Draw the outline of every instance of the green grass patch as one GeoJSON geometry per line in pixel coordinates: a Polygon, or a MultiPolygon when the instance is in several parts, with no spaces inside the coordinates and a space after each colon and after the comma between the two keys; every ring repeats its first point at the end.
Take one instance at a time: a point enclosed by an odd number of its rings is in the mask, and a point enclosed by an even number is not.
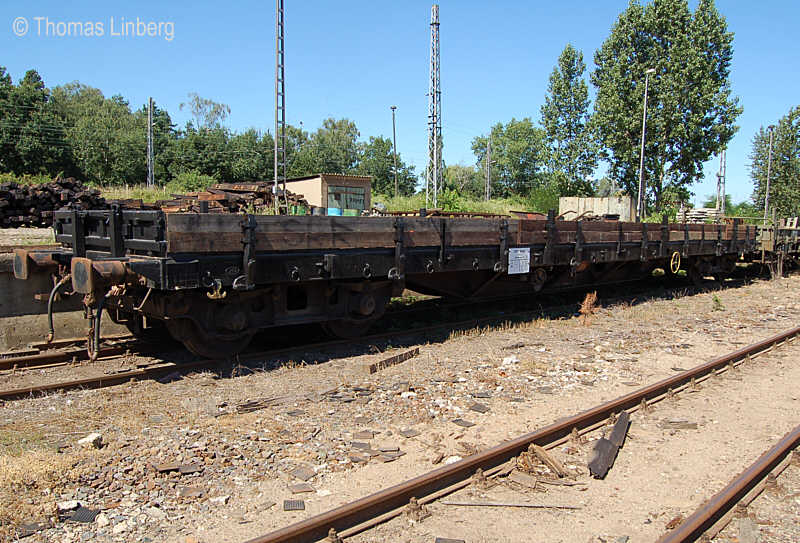
{"type": "Polygon", "coordinates": [[[22,432],[10,430],[0,430],[0,455],[18,457],[27,452],[34,451],[52,450],[53,446],[45,437],[44,433],[39,431],[30,431],[22,432]]]}

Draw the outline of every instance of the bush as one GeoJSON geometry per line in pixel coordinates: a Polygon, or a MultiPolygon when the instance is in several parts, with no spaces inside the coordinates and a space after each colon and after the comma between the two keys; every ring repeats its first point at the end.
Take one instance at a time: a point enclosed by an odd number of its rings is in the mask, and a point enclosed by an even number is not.
{"type": "Polygon", "coordinates": [[[549,185],[538,187],[531,190],[530,194],[521,201],[525,207],[525,211],[531,211],[535,212],[546,213],[550,210],[554,210],[558,213],[560,192],[554,187],[549,185]]]}
{"type": "Polygon", "coordinates": [[[210,186],[218,182],[212,177],[202,174],[195,170],[183,172],[178,175],[172,180],[167,183],[165,187],[168,192],[180,193],[202,191],[206,190],[210,186]]]}
{"type": "Polygon", "coordinates": [[[8,183],[13,182],[22,185],[37,185],[51,182],[55,179],[48,175],[39,174],[39,175],[23,174],[21,177],[11,173],[0,173],[0,183],[8,183]]]}

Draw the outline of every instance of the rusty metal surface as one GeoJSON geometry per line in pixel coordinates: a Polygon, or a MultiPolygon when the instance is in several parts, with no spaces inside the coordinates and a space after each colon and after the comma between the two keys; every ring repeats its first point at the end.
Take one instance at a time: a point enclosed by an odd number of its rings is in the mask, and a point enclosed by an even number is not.
{"type": "Polygon", "coordinates": [[[83,389],[99,388],[121,384],[132,380],[161,377],[177,372],[186,372],[216,365],[220,361],[207,360],[185,364],[170,364],[118,373],[113,375],[107,375],[45,385],[28,387],[0,392],[0,400],[17,400],[35,396],[49,392],[83,389]]]}
{"type": "Polygon", "coordinates": [[[701,365],[588,410],[507,442],[488,450],[424,474],[394,486],[260,537],[252,539],[246,543],[302,543],[324,539],[332,528],[340,532],[405,506],[414,498],[419,499],[470,478],[479,468],[485,471],[498,466],[528,449],[531,444],[544,445],[568,436],[573,428],[583,429],[603,421],[613,414],[636,407],[644,400],[655,400],[669,391],[688,384],[692,380],[771,347],[800,333],[800,326],[715,359],[701,365]]]}
{"type": "Polygon", "coordinates": [[[800,445],[800,425],[786,435],[774,446],[766,452],[725,487],[702,505],[690,516],[674,529],[660,538],[657,543],[679,543],[696,541],[752,489],[763,479],[794,449],[800,445]]]}
{"type": "MultiPolygon", "coordinates": [[[[71,349],[67,351],[45,352],[16,357],[0,358],[0,370],[6,370],[15,368],[22,369],[20,368],[38,367],[53,364],[70,362],[74,360],[79,361],[85,360],[89,358],[88,354],[85,348],[71,349]]],[[[124,353],[131,346],[115,346],[101,349],[97,355],[101,357],[118,355],[124,353]]]]}

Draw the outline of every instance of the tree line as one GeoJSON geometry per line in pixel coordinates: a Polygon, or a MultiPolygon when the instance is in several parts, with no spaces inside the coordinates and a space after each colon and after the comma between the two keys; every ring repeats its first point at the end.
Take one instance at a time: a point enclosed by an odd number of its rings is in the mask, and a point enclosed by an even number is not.
{"type": "MultiPolygon", "coordinates": [[[[100,90],[77,82],[48,88],[36,70],[30,70],[16,84],[0,65],[0,173],[71,176],[100,185],[142,184],[146,179],[147,106],[134,110],[122,96],[105,97],[100,90]]],[[[231,110],[228,106],[191,93],[181,109],[188,108],[191,118],[182,129],[176,126],[168,111],[155,105],[153,111],[154,176],[159,184],[177,183],[176,189],[195,190],[212,182],[242,182],[272,180],[274,170],[274,139],[271,133],[250,129],[239,132],[230,131],[224,123],[231,110]]],[[[394,192],[394,160],[391,140],[380,136],[361,141],[356,124],[349,120],[330,118],[311,133],[294,126],[287,126],[287,176],[294,177],[323,172],[372,175],[375,192],[386,193],[394,192]]],[[[412,194],[417,182],[414,167],[406,164],[398,153],[397,170],[400,194],[412,194]]]]}

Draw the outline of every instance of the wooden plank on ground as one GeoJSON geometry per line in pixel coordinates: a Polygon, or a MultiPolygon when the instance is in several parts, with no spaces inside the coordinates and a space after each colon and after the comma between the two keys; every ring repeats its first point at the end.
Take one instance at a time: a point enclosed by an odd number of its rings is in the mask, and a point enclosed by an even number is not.
{"type": "Polygon", "coordinates": [[[543,463],[560,478],[569,476],[570,474],[564,467],[562,463],[548,453],[543,447],[534,444],[530,448],[539,459],[543,463]]]}
{"type": "Polygon", "coordinates": [[[419,354],[419,348],[417,347],[371,364],[366,364],[366,368],[369,374],[372,374],[389,367],[403,362],[419,354]]]}
{"type": "Polygon", "coordinates": [[[608,439],[602,438],[595,442],[593,452],[588,465],[590,472],[595,478],[604,478],[615,461],[619,448],[623,445],[630,422],[630,418],[628,413],[623,411],[616,422],[608,439]]]}

